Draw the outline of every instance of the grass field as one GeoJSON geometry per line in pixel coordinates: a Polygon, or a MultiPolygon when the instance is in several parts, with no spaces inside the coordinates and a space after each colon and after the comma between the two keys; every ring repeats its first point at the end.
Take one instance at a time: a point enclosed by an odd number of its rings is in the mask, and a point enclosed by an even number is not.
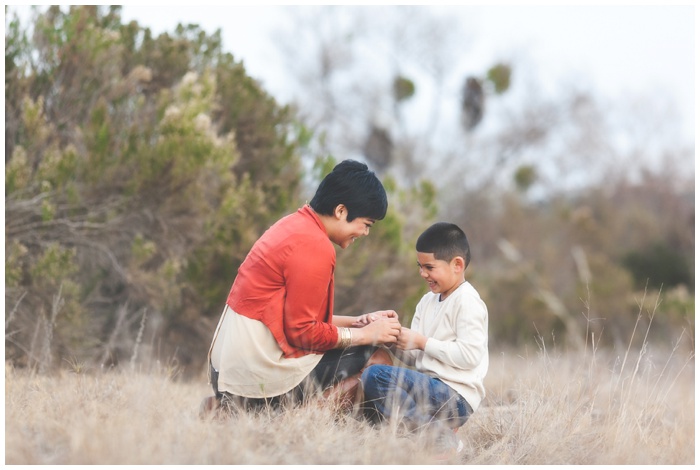
{"type": "MultiPolygon", "coordinates": [[[[184,382],[173,369],[155,366],[149,372],[88,370],[76,364],[56,374],[43,376],[5,366],[5,464],[397,464],[434,464],[434,453],[420,435],[407,435],[391,424],[377,429],[350,415],[341,413],[332,403],[315,400],[301,406],[279,412],[245,413],[222,419],[200,419],[198,409],[201,399],[211,393],[205,377],[184,382]]],[[[530,353],[491,352],[491,366],[486,382],[488,397],[459,433],[466,450],[444,463],[469,464],[695,464],[694,355],[688,351],[661,352],[647,346],[642,351],[557,353],[540,346],[530,353]]]]}

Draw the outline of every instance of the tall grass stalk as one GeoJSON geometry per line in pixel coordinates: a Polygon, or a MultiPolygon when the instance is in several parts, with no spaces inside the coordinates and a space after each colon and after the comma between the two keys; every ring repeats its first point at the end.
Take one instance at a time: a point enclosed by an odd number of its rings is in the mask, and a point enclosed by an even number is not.
{"type": "Polygon", "coordinates": [[[143,312],[139,328],[134,346],[133,352],[132,356],[130,360],[130,364],[131,370],[135,370],[136,366],[136,361],[138,357],[138,350],[143,338],[143,333],[145,328],[148,309],[144,309],[143,312]]]}
{"type": "Polygon", "coordinates": [[[63,285],[61,284],[57,293],[53,298],[50,318],[46,318],[46,316],[40,317],[43,319],[45,335],[39,368],[39,373],[46,373],[52,365],[52,356],[51,345],[53,340],[53,336],[56,323],[56,319],[65,302],[62,296],[63,285]]]}

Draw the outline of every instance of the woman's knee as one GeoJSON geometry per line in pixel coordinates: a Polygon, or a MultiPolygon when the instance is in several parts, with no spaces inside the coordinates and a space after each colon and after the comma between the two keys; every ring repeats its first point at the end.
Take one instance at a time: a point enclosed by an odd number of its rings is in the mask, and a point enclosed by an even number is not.
{"type": "Polygon", "coordinates": [[[372,355],[367,362],[366,367],[369,367],[373,365],[389,365],[389,366],[393,365],[393,360],[391,355],[387,350],[383,348],[378,348],[372,355]]]}

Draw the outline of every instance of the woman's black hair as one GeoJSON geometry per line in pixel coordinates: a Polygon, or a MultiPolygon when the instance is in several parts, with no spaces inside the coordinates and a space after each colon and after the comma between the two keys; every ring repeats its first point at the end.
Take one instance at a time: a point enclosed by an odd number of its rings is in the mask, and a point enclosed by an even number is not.
{"type": "Polygon", "coordinates": [[[345,160],[335,166],[333,170],[323,179],[310,203],[315,212],[325,215],[332,215],[338,205],[344,204],[348,211],[347,222],[359,217],[364,217],[376,220],[380,220],[385,217],[388,205],[385,189],[376,175],[363,163],[352,160],[345,160]]]}

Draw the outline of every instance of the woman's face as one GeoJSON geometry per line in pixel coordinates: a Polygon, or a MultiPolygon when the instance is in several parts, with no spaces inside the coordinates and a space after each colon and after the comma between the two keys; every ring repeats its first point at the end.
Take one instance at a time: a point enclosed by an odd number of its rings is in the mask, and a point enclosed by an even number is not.
{"type": "Polygon", "coordinates": [[[363,217],[358,217],[349,222],[347,220],[347,211],[345,211],[344,216],[340,219],[338,229],[333,240],[332,241],[344,249],[351,245],[356,239],[368,235],[372,226],[375,222],[374,219],[363,217]]]}

